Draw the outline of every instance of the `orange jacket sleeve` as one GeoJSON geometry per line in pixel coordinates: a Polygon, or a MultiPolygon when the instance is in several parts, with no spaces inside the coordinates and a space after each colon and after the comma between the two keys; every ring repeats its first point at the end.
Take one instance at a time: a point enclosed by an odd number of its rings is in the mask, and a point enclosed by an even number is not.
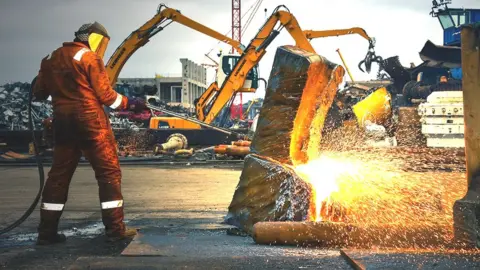
{"type": "Polygon", "coordinates": [[[44,74],[43,70],[44,70],[48,60],[47,59],[48,56],[43,59],[42,58],[41,67],[38,74],[36,78],[36,82],[30,87],[33,87],[33,96],[34,100],[47,100],[47,99],[50,95],[50,94],[46,86],[44,74]]]}
{"type": "Polygon", "coordinates": [[[90,83],[98,98],[100,102],[104,105],[108,106],[113,109],[120,110],[127,108],[128,98],[116,92],[111,86],[110,80],[106,71],[103,60],[99,57],[93,52],[90,52],[85,54],[86,73],[90,81],[90,83]]]}

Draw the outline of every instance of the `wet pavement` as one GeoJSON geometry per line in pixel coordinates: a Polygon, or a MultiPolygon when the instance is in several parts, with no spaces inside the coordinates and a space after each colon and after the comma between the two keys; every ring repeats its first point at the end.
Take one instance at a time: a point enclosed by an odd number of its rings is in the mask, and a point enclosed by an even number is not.
{"type": "MultiPolygon", "coordinates": [[[[18,228],[6,235],[0,236],[0,268],[7,269],[282,269],[351,269],[338,250],[255,245],[252,238],[226,235],[226,231],[229,227],[222,222],[241,173],[241,166],[231,167],[196,167],[192,166],[162,167],[147,166],[123,167],[123,189],[125,200],[127,225],[141,229],[139,235],[131,242],[108,243],[104,241],[96,182],[90,168],[81,165],[77,171],[72,182],[69,197],[60,227],[68,237],[67,243],[49,247],[34,247],[39,214],[38,209],[18,228]]],[[[367,269],[453,269],[480,269],[479,253],[465,254],[422,253],[418,254],[395,253],[383,254],[374,251],[351,253],[367,265],[367,269]]],[[[0,184],[0,226],[4,227],[22,214],[31,202],[38,188],[36,168],[17,168],[0,168],[1,179],[0,184]]]]}

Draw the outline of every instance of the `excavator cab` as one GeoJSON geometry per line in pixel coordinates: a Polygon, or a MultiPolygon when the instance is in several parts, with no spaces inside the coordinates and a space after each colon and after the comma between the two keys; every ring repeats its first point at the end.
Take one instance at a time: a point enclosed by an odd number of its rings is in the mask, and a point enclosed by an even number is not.
{"type": "MultiPolygon", "coordinates": [[[[237,63],[241,57],[240,55],[226,54],[228,55],[221,55],[220,58],[219,65],[216,76],[217,84],[220,86],[222,86],[225,80],[232,71],[237,63]]],[[[239,92],[255,92],[258,87],[258,64],[249,71],[246,77],[243,87],[239,92]]]]}

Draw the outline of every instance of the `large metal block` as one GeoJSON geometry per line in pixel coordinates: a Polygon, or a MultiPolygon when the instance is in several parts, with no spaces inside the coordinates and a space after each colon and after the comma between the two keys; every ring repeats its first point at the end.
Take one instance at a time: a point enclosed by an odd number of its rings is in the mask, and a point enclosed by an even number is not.
{"type": "Polygon", "coordinates": [[[306,220],[310,203],[311,186],[297,176],[295,172],[290,168],[270,159],[263,158],[255,155],[248,155],[244,162],[244,166],[239,183],[237,186],[225,220],[227,224],[235,226],[248,233],[251,233],[254,224],[260,221],[299,221],[306,220]]]}
{"type": "Polygon", "coordinates": [[[332,103],[338,87],[343,78],[345,72],[343,68],[318,55],[304,51],[293,46],[282,46],[277,49],[264,101],[251,147],[253,153],[271,158],[282,163],[294,164],[305,163],[311,157],[317,156],[321,137],[321,132],[328,110],[332,103]]]}
{"type": "Polygon", "coordinates": [[[342,80],[345,72],[342,67],[332,63],[320,56],[300,49],[293,46],[282,46],[277,49],[264,101],[259,118],[254,138],[251,144],[251,152],[257,155],[251,155],[246,158],[240,180],[229,208],[229,212],[226,218],[226,222],[250,233],[254,224],[260,221],[301,221],[306,219],[309,211],[311,186],[299,177],[289,165],[301,164],[318,156],[320,147],[321,133],[327,112],[331,105],[339,84],[342,80]]]}

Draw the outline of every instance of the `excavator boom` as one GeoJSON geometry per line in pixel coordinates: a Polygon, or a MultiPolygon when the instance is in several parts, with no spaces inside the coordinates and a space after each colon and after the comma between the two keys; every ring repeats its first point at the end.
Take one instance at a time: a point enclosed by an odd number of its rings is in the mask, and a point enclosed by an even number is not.
{"type": "Polygon", "coordinates": [[[257,89],[245,88],[244,84],[247,78],[247,74],[258,64],[266,52],[266,49],[280,32],[285,27],[296,43],[296,46],[310,52],[315,53],[314,49],[300,27],[295,17],[288,11],[279,10],[282,6],[278,6],[246,48],[234,67],[220,87],[220,89],[215,81],[199,99],[196,105],[197,118],[209,124],[213,122],[228,102],[239,92],[253,92],[257,89]]]}
{"type": "Polygon", "coordinates": [[[243,45],[239,42],[228,37],[191,19],[181,14],[180,11],[164,6],[166,5],[161,4],[156,15],[136,30],[132,32],[114,52],[106,64],[106,69],[110,79],[112,86],[114,86],[123,67],[132,54],[147,43],[155,35],[162,30],[172,22],[174,21],[213,38],[223,42],[235,48],[238,53],[243,53],[243,45]]]}
{"type": "Polygon", "coordinates": [[[225,105],[229,104],[238,92],[255,92],[256,88],[246,87],[244,85],[247,79],[247,74],[259,63],[266,51],[266,49],[274,39],[281,31],[275,28],[278,24],[280,28],[285,27],[296,43],[296,46],[310,52],[316,53],[310,42],[311,39],[354,34],[357,34],[369,41],[369,50],[365,59],[359,64],[359,68],[363,71],[360,65],[365,64],[368,72],[372,62],[380,60],[375,56],[374,49],[375,40],[368,35],[364,29],[357,27],[345,29],[327,30],[316,31],[314,30],[308,30],[302,31],[295,17],[289,11],[277,10],[283,6],[279,6],[269,18],[247,47],[237,62],[234,68],[226,78],[222,85],[219,86],[217,82],[212,83],[208,89],[201,96],[196,104],[196,112],[198,119],[209,123],[213,122],[225,105]]]}

